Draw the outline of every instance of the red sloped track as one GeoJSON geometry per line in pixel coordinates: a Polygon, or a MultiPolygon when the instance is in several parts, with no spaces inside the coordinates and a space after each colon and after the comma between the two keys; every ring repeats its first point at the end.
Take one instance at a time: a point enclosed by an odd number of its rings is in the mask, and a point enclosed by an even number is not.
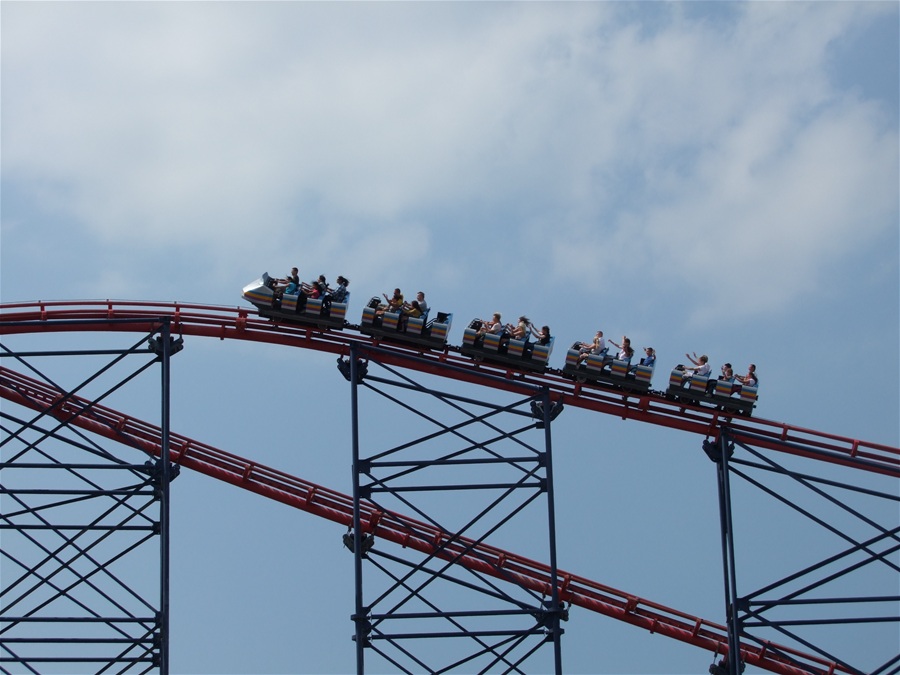
{"type": "Polygon", "coordinates": [[[728,417],[710,408],[686,406],[656,394],[634,395],[580,384],[554,373],[530,374],[482,363],[460,356],[452,347],[441,351],[423,349],[374,340],[351,330],[328,330],[274,322],[257,316],[254,309],[178,303],[119,301],[59,301],[0,304],[0,334],[72,331],[153,331],[165,319],[169,320],[173,332],[181,334],[262,342],[316,350],[344,356],[349,355],[351,343],[358,345],[361,355],[374,354],[383,363],[495,388],[521,392],[533,387],[548,387],[554,398],[566,404],[615,416],[669,427],[716,439],[724,427],[735,440],[746,444],[892,476],[900,478],[900,448],[825,433],[758,418],[728,417]]]}
{"type": "MultiPolygon", "coordinates": [[[[183,466],[280,502],[347,526],[353,522],[353,499],[348,496],[179,435],[169,434],[170,460],[183,466]]],[[[551,595],[551,574],[548,566],[503,550],[464,538],[448,539],[445,533],[432,525],[392,512],[381,511],[367,501],[360,504],[363,529],[384,540],[456,563],[486,575],[518,584],[546,596],[551,595]]],[[[719,654],[728,654],[727,630],[724,626],[683,613],[564,571],[558,571],[559,597],[563,601],[719,654]]],[[[158,427],[73,395],[65,396],[52,387],[4,367],[0,367],[0,396],[6,399],[155,456],[161,454],[162,434],[158,427]]],[[[761,646],[742,646],[742,656],[745,662],[775,673],[787,675],[821,675],[852,672],[835,663],[772,643],[765,643],[761,646]]]]}

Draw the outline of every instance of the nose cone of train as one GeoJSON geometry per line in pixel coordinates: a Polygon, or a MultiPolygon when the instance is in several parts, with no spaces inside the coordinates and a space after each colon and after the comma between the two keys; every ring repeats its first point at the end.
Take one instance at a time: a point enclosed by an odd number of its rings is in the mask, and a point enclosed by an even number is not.
{"type": "Polygon", "coordinates": [[[270,304],[273,297],[273,291],[268,287],[267,283],[269,278],[265,273],[262,277],[243,287],[242,293],[242,297],[254,304],[270,304]]]}

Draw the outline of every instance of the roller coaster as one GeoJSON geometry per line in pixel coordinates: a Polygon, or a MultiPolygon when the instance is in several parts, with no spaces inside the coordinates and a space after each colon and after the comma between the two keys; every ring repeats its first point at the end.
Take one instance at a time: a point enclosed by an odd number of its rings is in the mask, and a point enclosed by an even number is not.
{"type": "Polygon", "coordinates": [[[661,396],[671,401],[683,401],[694,406],[710,406],[731,414],[750,416],[758,398],[758,385],[736,383],[734,377],[717,379],[698,373],[689,374],[681,363],[672,370],[666,392],[652,392],[653,363],[631,364],[632,356],[623,351],[614,355],[609,353],[608,347],[594,351],[583,348],[582,343],[576,342],[568,349],[564,369],[551,369],[550,359],[556,339],[545,326],[546,335],[532,343],[530,326],[524,324],[520,335],[512,335],[511,325],[495,324],[495,330],[486,330],[483,319],[473,319],[464,330],[462,345],[458,348],[450,344],[449,336],[454,314],[441,311],[429,320],[428,311],[418,316],[409,316],[405,307],[387,307],[376,295],[367,303],[358,326],[346,320],[349,298],[345,285],[340,302],[332,302],[325,283],[311,298],[306,292],[314,287],[307,283],[297,284],[288,293],[278,289],[276,280],[266,273],[243,288],[242,297],[256,307],[260,316],[279,322],[361,333],[391,342],[412,345],[441,352],[455,351],[478,362],[485,361],[505,366],[513,370],[541,373],[551,372],[595,387],[661,396]]]}
{"type": "MultiPolygon", "coordinates": [[[[183,303],[108,301],[11,302],[0,306],[0,335],[78,332],[140,333],[149,335],[150,348],[164,363],[182,347],[184,336],[247,341],[310,350],[332,355],[354,391],[365,381],[380,382],[371,371],[372,363],[525,397],[536,428],[548,428],[561,409],[569,406],[685,432],[701,437],[704,450],[720,468],[720,495],[723,500],[723,519],[727,516],[729,462],[734,446],[789,455],[810,462],[900,479],[900,448],[829,434],[750,416],[748,410],[726,405],[707,405],[698,397],[665,395],[640,385],[624,386],[611,371],[594,380],[545,367],[521,367],[521,355],[515,351],[511,357],[473,358],[474,352],[446,344],[451,315],[440,313],[432,324],[412,322],[413,334],[396,339],[394,326],[383,327],[371,313],[349,331],[340,306],[333,321],[313,302],[308,319],[296,321],[279,312],[183,303]]],[[[790,675],[865,672],[813,644],[804,649],[754,638],[745,629],[759,613],[739,605],[747,598],[729,597],[729,619],[724,625],[684,613],[557,568],[554,560],[543,564],[459,533],[449,533],[429,519],[381,509],[369,487],[348,496],[169,431],[166,423],[157,427],[31,376],[4,367],[0,369],[0,395],[8,401],[163,460],[160,464],[192,469],[347,527],[346,543],[355,555],[358,569],[368,558],[372,541],[384,541],[503,582],[511,583],[552,601],[538,623],[544,640],[559,645],[559,620],[565,620],[567,606],[577,606],[720,655],[724,660],[710,667],[711,674],[736,673],[746,665],[790,675]]],[[[872,560],[895,566],[899,527],[892,523],[883,536],[853,546],[870,552],[872,560]],[[876,542],[888,541],[889,549],[871,552],[876,542]]],[[[16,661],[10,630],[28,622],[4,616],[0,625],[0,662],[16,661]]],[[[362,650],[373,646],[373,618],[357,616],[356,648],[362,665],[362,650]]],[[[900,653],[870,672],[900,673],[900,653]]],[[[503,655],[487,669],[522,672],[503,655]]],[[[168,668],[157,652],[145,671],[168,668]]],[[[723,521],[723,547],[730,542],[730,522],[723,521]]],[[[30,355],[6,350],[4,354],[22,360],[30,355]]],[[[374,465],[378,462],[357,457],[358,464],[374,465]]],[[[545,365],[549,350],[536,358],[545,365]]],[[[6,453],[2,467],[13,466],[6,453]]],[[[897,602],[897,597],[882,597],[880,601],[897,602]]],[[[880,615],[875,621],[898,620],[880,615]]],[[[156,642],[147,651],[159,652],[156,642]]],[[[4,516],[7,530],[14,525],[4,516]]]]}

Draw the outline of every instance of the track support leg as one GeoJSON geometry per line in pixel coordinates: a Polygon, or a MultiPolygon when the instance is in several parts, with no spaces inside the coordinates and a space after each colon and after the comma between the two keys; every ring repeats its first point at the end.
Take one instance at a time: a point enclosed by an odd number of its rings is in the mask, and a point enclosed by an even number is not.
{"type": "Polygon", "coordinates": [[[704,441],[703,448],[709,457],[716,465],[720,518],[725,600],[728,635],[728,653],[718,664],[714,663],[709,670],[712,675],[738,675],[743,671],[740,650],[741,623],[739,618],[735,563],[733,521],[729,474],[729,460],[734,451],[734,445],[723,430],[716,441],[704,441]]]}

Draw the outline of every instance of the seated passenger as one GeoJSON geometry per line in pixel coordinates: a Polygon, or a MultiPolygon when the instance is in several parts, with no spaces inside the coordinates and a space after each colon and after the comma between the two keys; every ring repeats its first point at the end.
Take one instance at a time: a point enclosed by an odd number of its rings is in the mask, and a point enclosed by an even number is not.
{"type": "Polygon", "coordinates": [[[634,351],[631,346],[631,342],[629,338],[625,336],[623,336],[621,345],[611,340],[610,339],[610,344],[616,346],[619,350],[616,357],[618,360],[625,361],[630,364],[631,358],[633,357],[634,351]]]}
{"type": "Polygon", "coordinates": [[[330,290],[327,283],[325,275],[319,275],[318,279],[313,284],[318,287],[319,293],[319,297],[326,299],[330,299],[330,290]]]}
{"type": "Polygon", "coordinates": [[[517,325],[514,327],[510,325],[507,328],[510,338],[520,340],[528,341],[533,330],[531,323],[526,316],[520,316],[517,325]]]}
{"type": "Polygon", "coordinates": [[[687,367],[683,369],[682,382],[683,385],[689,381],[692,375],[696,375],[708,377],[711,371],[708,361],[708,356],[704,355],[697,357],[696,352],[692,352],[693,356],[689,354],[684,354],[694,365],[694,367],[687,367]]]}
{"type": "Polygon", "coordinates": [[[416,300],[411,303],[404,303],[404,304],[400,311],[400,318],[398,324],[398,330],[405,332],[408,324],[408,320],[410,317],[417,318],[421,317],[422,313],[416,300]]]}
{"type": "Polygon", "coordinates": [[[501,319],[501,313],[494,313],[490,321],[481,320],[481,327],[477,332],[478,336],[482,336],[486,333],[497,334],[501,334],[504,329],[501,319]]]}
{"type": "Polygon", "coordinates": [[[721,380],[730,384],[734,382],[734,373],[730,363],[725,363],[721,368],[721,374],[717,379],[710,378],[706,387],[707,393],[713,393],[716,388],[716,383],[721,380]]]}
{"type": "MultiPolygon", "coordinates": [[[[655,364],[656,357],[655,350],[651,347],[644,347],[646,356],[641,358],[638,365],[644,366],[652,368],[655,364]]],[[[632,366],[629,368],[629,372],[634,373],[638,366],[632,366]]]]}
{"type": "Polygon", "coordinates": [[[427,316],[429,307],[426,301],[424,292],[420,291],[416,293],[416,302],[418,302],[418,307],[421,312],[421,316],[427,316]]]}
{"type": "Polygon", "coordinates": [[[343,303],[347,302],[349,297],[349,291],[347,287],[349,285],[349,281],[343,276],[339,275],[337,278],[338,287],[330,291],[332,302],[343,303]]]}
{"type": "Polygon", "coordinates": [[[530,322],[526,316],[520,316],[518,322],[515,326],[508,324],[503,327],[503,331],[499,347],[501,351],[507,350],[511,339],[527,342],[530,336],[530,322]]]}
{"type": "Polygon", "coordinates": [[[422,316],[422,312],[419,305],[418,301],[414,300],[409,305],[405,305],[402,311],[403,316],[409,317],[418,318],[422,316]]]}
{"type": "Polygon", "coordinates": [[[272,290],[276,298],[281,298],[285,293],[293,295],[297,293],[300,285],[297,267],[292,267],[289,273],[283,278],[270,280],[272,290]]]}
{"type": "Polygon", "coordinates": [[[544,346],[549,344],[552,338],[549,327],[550,326],[544,325],[540,331],[535,331],[533,327],[531,329],[532,334],[537,338],[537,344],[544,346]]]}
{"type": "Polygon", "coordinates": [[[601,356],[605,355],[608,349],[602,330],[598,330],[595,335],[591,343],[580,343],[580,353],[578,359],[579,365],[591,355],[601,356]]]}
{"type": "Polygon", "coordinates": [[[735,392],[740,392],[743,386],[747,386],[758,387],[758,379],[756,373],[756,368],[755,364],[750,364],[748,367],[748,371],[746,375],[743,376],[737,375],[735,379],[741,384],[735,385],[735,392]]]}
{"type": "MultiPolygon", "coordinates": [[[[533,336],[537,338],[536,344],[544,346],[549,345],[552,339],[549,327],[550,326],[544,325],[539,332],[533,326],[530,326],[530,331],[533,336]]],[[[533,354],[534,350],[534,344],[529,343],[525,348],[525,356],[530,359],[533,354]]]]}
{"type": "Polygon", "coordinates": [[[383,293],[386,303],[384,304],[380,304],[376,312],[376,316],[381,316],[386,312],[399,313],[404,305],[404,296],[399,288],[395,288],[392,296],[388,298],[387,294],[383,293]]]}
{"type": "Polygon", "coordinates": [[[292,267],[290,272],[286,279],[287,283],[285,287],[284,292],[292,295],[298,293],[300,282],[297,267],[292,267]]]}

